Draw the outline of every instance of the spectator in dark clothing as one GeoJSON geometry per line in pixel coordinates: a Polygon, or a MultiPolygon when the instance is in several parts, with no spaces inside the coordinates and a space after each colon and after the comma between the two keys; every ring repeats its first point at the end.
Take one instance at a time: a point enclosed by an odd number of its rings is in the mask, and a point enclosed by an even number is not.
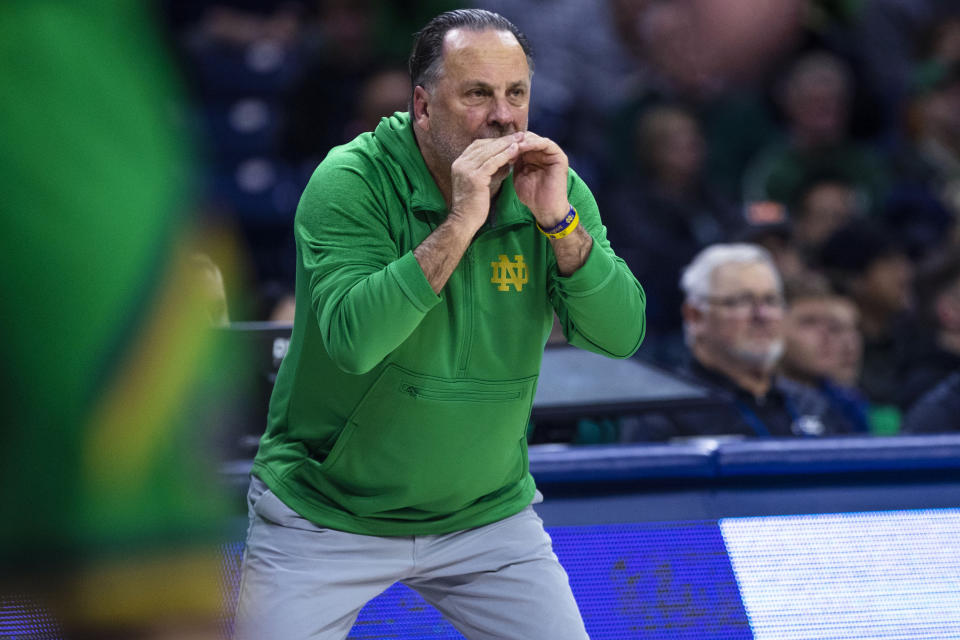
{"type": "Polygon", "coordinates": [[[960,48],[956,44],[960,39],[960,9],[952,20],[944,21],[934,39],[932,54],[916,71],[914,84],[915,98],[911,104],[914,145],[915,152],[928,178],[928,186],[956,220],[960,215],[960,48]]]}
{"type": "Polygon", "coordinates": [[[859,314],[853,301],[832,291],[825,278],[810,274],[802,280],[787,281],[785,287],[787,306],[785,321],[785,351],[779,367],[782,376],[797,383],[817,390],[847,419],[851,431],[869,432],[869,404],[862,392],[855,386],[860,374],[862,354],[862,337],[858,329],[859,314]]]}
{"type": "Polygon", "coordinates": [[[606,3],[580,2],[585,5],[609,4],[615,7],[620,38],[638,58],[639,76],[606,119],[608,174],[616,179],[630,178],[635,167],[631,139],[623,134],[642,113],[661,105],[681,103],[692,109],[701,125],[708,149],[704,172],[712,186],[728,197],[740,199],[743,169],[777,130],[760,85],[763,78],[779,58],[780,53],[788,50],[800,28],[803,0],[784,0],[774,3],[752,3],[749,7],[739,0],[713,0],[709,2],[651,2],[647,0],[611,0],[606,3]]]}
{"type": "Polygon", "coordinates": [[[952,373],[960,370],[960,252],[954,250],[933,256],[920,266],[914,285],[918,316],[917,331],[912,334],[916,337],[916,342],[907,355],[897,403],[906,410],[926,392],[952,373]]]}
{"type": "Polygon", "coordinates": [[[907,347],[906,323],[907,315],[912,306],[911,282],[913,274],[913,266],[906,254],[892,237],[876,226],[858,220],[838,230],[825,244],[820,255],[820,265],[838,291],[853,299],[859,310],[864,343],[863,368],[859,385],[871,402],[880,405],[894,405],[901,382],[901,369],[907,347]]]}
{"type": "Polygon", "coordinates": [[[683,409],[624,421],[621,425],[621,438],[627,440],[660,440],[675,437],[712,436],[814,436],[846,432],[850,427],[822,395],[812,389],[774,377],[784,347],[783,332],[784,302],[781,281],[770,255],[763,248],[747,244],[721,244],[709,247],[698,254],[684,272],[681,282],[686,298],[682,308],[686,338],[692,359],[686,374],[692,381],[708,388],[718,406],[699,409],[683,409]]]}
{"type": "Polygon", "coordinates": [[[916,434],[923,433],[943,433],[960,431],[960,370],[948,377],[924,395],[907,413],[904,420],[903,432],[916,434]]]}
{"type": "Polygon", "coordinates": [[[798,59],[784,79],[779,102],[787,122],[786,137],[774,142],[758,154],[746,171],[744,179],[744,193],[747,200],[771,199],[783,202],[795,202],[802,185],[815,175],[825,173],[839,174],[856,187],[871,209],[881,200],[886,183],[886,172],[880,156],[850,138],[850,105],[853,89],[852,75],[843,61],[827,52],[812,52],[798,59]]]}
{"type": "MultiPolygon", "coordinates": [[[[906,242],[913,254],[924,254],[935,248],[941,248],[960,239],[960,125],[960,59],[949,63],[931,59],[915,72],[914,95],[909,105],[909,137],[893,156],[896,175],[884,213],[886,220],[906,242]]],[[[960,20],[958,20],[956,37],[960,41],[960,20]]]]}
{"type": "Polygon", "coordinates": [[[703,179],[704,143],[698,122],[687,110],[677,106],[663,106],[650,109],[637,122],[635,147],[642,169],[632,180],[614,191],[606,202],[606,221],[613,246],[638,278],[642,278],[647,296],[647,335],[643,355],[662,364],[675,366],[682,358],[684,351],[679,314],[682,298],[677,283],[682,268],[699,250],[710,244],[726,240],[743,223],[736,208],[706,185],[703,179]]]}
{"type": "Polygon", "coordinates": [[[872,0],[859,3],[828,3],[834,5],[859,5],[859,15],[844,35],[858,50],[863,78],[869,93],[880,98],[873,101],[874,108],[891,129],[898,128],[903,119],[903,108],[910,89],[912,73],[918,56],[942,57],[940,50],[947,49],[944,34],[955,28],[949,23],[956,22],[960,8],[955,0],[872,0]]]}
{"type": "Polygon", "coordinates": [[[736,241],[759,245],[768,251],[773,259],[782,280],[792,280],[803,279],[812,271],[793,239],[793,226],[786,207],[781,203],[770,201],[748,202],[743,208],[745,225],[736,236],[736,241]]]}
{"type": "Polygon", "coordinates": [[[859,197],[857,186],[839,174],[824,173],[810,177],[799,189],[796,200],[791,206],[792,240],[807,261],[813,260],[818,254],[823,245],[835,231],[865,214],[863,198],[859,197]]]}
{"type": "Polygon", "coordinates": [[[326,0],[316,3],[317,15],[305,30],[301,55],[305,60],[300,74],[286,96],[282,131],[279,135],[280,152],[291,162],[302,167],[308,176],[331,147],[347,142],[355,134],[352,125],[365,84],[378,67],[383,54],[376,27],[384,9],[371,0],[326,0]]]}

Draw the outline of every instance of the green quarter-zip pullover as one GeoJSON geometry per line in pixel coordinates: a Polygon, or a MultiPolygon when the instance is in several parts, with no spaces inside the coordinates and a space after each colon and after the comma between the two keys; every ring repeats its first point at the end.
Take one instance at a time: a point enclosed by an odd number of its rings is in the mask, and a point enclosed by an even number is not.
{"type": "Polygon", "coordinates": [[[314,173],[300,201],[295,222],[297,251],[296,314],[289,350],[278,375],[254,471],[289,507],[319,526],[374,536],[440,534],[488,524],[518,512],[532,500],[535,488],[528,466],[525,434],[545,344],[556,311],[570,344],[615,358],[630,357],[644,338],[644,292],[627,267],[610,249],[592,193],[571,169],[567,195],[595,243],[585,264],[568,278],[559,275],[550,241],[537,229],[531,212],[517,199],[511,176],[504,181],[486,225],[479,232],[439,296],[434,293],[412,252],[446,218],[446,204],[420,154],[407,113],[383,119],[377,129],[331,151],[314,173]]]}

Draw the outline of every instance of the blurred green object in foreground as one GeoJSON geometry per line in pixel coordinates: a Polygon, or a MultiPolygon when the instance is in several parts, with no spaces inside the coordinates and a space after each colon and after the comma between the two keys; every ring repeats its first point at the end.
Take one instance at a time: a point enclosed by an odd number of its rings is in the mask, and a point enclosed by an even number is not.
{"type": "Polygon", "coordinates": [[[67,616],[95,625],[102,620],[135,625],[149,617],[206,616],[219,598],[214,551],[225,512],[208,446],[221,362],[204,317],[189,260],[196,239],[186,222],[190,158],[185,141],[173,124],[179,104],[172,71],[143,3],[135,0],[6,0],[0,4],[0,141],[0,186],[3,211],[0,217],[0,337],[2,435],[0,456],[0,573],[6,581],[35,581],[51,587],[67,616]]]}

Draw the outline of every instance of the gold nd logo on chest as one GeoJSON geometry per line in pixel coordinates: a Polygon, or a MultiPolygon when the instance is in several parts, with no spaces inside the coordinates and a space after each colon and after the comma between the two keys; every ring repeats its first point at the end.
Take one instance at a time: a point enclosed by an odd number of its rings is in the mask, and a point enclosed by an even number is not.
{"type": "Polygon", "coordinates": [[[514,255],[514,261],[511,262],[505,254],[498,254],[498,261],[491,262],[492,272],[491,283],[500,285],[496,288],[500,291],[508,291],[511,284],[518,293],[528,281],[528,271],[522,255],[514,255]]]}

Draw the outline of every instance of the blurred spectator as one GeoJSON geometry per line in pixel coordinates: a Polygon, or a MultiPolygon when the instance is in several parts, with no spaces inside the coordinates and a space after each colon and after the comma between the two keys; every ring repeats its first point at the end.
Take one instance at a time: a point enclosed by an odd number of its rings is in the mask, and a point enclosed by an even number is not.
{"type": "Polygon", "coordinates": [[[936,31],[956,28],[951,25],[960,14],[960,8],[955,0],[872,0],[858,3],[859,12],[852,29],[840,34],[855,48],[869,93],[878,97],[873,105],[885,122],[886,127],[896,136],[900,133],[900,124],[903,120],[903,105],[908,94],[917,61],[939,49],[944,53],[957,51],[956,38],[940,47],[935,44],[941,38],[936,31]]]}
{"type": "MultiPolygon", "coordinates": [[[[191,47],[225,45],[235,47],[245,47],[262,42],[273,42],[285,45],[293,43],[299,35],[301,2],[247,3],[232,1],[192,2],[190,21],[182,27],[191,47]]],[[[181,7],[181,19],[185,18],[186,7],[181,7]]],[[[165,2],[168,5],[178,3],[165,2]]],[[[168,11],[174,10],[168,6],[168,11]]]]}
{"type": "Polygon", "coordinates": [[[363,132],[374,130],[382,118],[391,115],[395,112],[407,110],[410,96],[410,83],[408,71],[398,67],[392,67],[372,71],[362,84],[356,105],[353,110],[353,118],[347,123],[346,130],[350,140],[363,132]]]}
{"type": "Polygon", "coordinates": [[[319,0],[315,5],[315,13],[305,26],[305,36],[301,47],[305,60],[302,68],[285,96],[283,124],[280,136],[280,150],[307,178],[331,147],[350,141],[351,122],[356,116],[363,88],[374,69],[380,67],[383,57],[377,36],[377,25],[384,10],[373,0],[319,0]]]}
{"type": "Polygon", "coordinates": [[[405,63],[410,53],[411,36],[424,26],[430,19],[444,12],[466,6],[477,6],[477,2],[465,3],[454,0],[374,0],[375,12],[378,16],[377,31],[376,35],[378,46],[385,60],[405,63]]]}
{"type": "Polygon", "coordinates": [[[784,280],[802,279],[809,271],[808,266],[793,240],[792,224],[786,208],[783,204],[771,201],[749,202],[744,207],[745,225],[736,236],[737,241],[759,245],[768,251],[773,259],[779,273],[784,280]]]}
{"type": "Polygon", "coordinates": [[[960,378],[960,370],[952,374],[922,396],[918,402],[908,411],[904,419],[903,432],[908,433],[918,434],[925,433],[951,433],[960,430],[960,378]]]}
{"type": "Polygon", "coordinates": [[[869,405],[865,397],[856,387],[860,372],[862,353],[862,337],[859,332],[857,307],[851,300],[833,293],[824,277],[818,278],[811,274],[802,280],[787,281],[785,287],[787,308],[784,326],[785,350],[780,365],[780,374],[792,381],[818,390],[848,422],[850,431],[869,432],[869,405]]]}
{"type": "Polygon", "coordinates": [[[737,210],[703,181],[704,143],[698,122],[690,112],[681,107],[664,105],[650,109],[641,116],[635,130],[635,147],[640,167],[634,178],[610,194],[603,214],[612,245],[643,284],[647,297],[647,334],[642,355],[666,365],[676,364],[681,360],[684,350],[678,311],[683,300],[676,284],[683,266],[704,246],[728,239],[741,224],[737,210]]]}
{"type": "Polygon", "coordinates": [[[258,320],[288,324],[292,324],[295,310],[295,296],[293,287],[279,281],[271,281],[260,287],[257,316],[258,320]]]}
{"type": "Polygon", "coordinates": [[[904,409],[909,408],[923,394],[953,372],[960,371],[960,252],[954,250],[931,256],[918,270],[914,285],[917,305],[918,329],[914,334],[915,340],[903,368],[904,374],[899,381],[898,404],[904,409]]]}
{"type": "Polygon", "coordinates": [[[329,149],[376,125],[380,117],[406,108],[410,89],[407,74],[400,69],[406,52],[389,59],[390,44],[380,35],[397,26],[388,19],[395,6],[375,0],[301,0],[266,3],[243,0],[205,1],[191,7],[177,0],[166,0],[173,7],[188,69],[208,143],[210,162],[209,198],[215,207],[228,211],[245,237],[252,260],[256,287],[277,281],[293,287],[294,246],[290,227],[298,196],[310,174],[329,149]]]}
{"type": "Polygon", "coordinates": [[[295,298],[291,295],[283,298],[268,317],[266,321],[283,324],[292,324],[295,314],[295,298]]]}
{"type": "Polygon", "coordinates": [[[638,71],[632,89],[621,99],[607,126],[608,175],[615,179],[632,180],[633,156],[630,137],[622,135],[644,111],[657,105],[683,103],[693,110],[702,125],[708,149],[705,173],[712,185],[731,198],[741,198],[742,170],[776,130],[759,89],[759,81],[782,52],[793,42],[798,30],[801,3],[793,0],[762,4],[741,0],[720,0],[712,2],[647,0],[612,0],[622,40],[630,43],[638,62],[638,71]]]}
{"type": "MultiPolygon", "coordinates": [[[[181,47],[183,69],[192,89],[193,116],[190,120],[203,138],[206,161],[203,182],[207,207],[229,219],[245,240],[254,286],[269,279],[292,279],[292,235],[289,230],[299,193],[298,178],[294,167],[279,156],[277,140],[282,124],[282,97],[297,76],[302,64],[305,7],[303,2],[285,1],[267,3],[244,0],[202,1],[188,5],[180,0],[166,0],[176,6],[177,42],[181,47]]],[[[243,307],[235,310],[242,318],[243,307]]]]}
{"type": "Polygon", "coordinates": [[[811,176],[798,190],[796,200],[791,209],[793,240],[807,261],[815,259],[826,240],[837,230],[864,213],[864,204],[855,185],[840,175],[823,174],[811,176]]]}
{"type": "Polygon", "coordinates": [[[864,341],[864,358],[860,387],[871,401],[879,405],[893,405],[901,383],[900,372],[906,346],[904,324],[912,303],[911,281],[913,274],[913,265],[904,251],[890,236],[877,226],[860,221],[849,224],[835,232],[825,243],[820,255],[820,265],[838,291],[850,297],[857,304],[864,341]]]}
{"type": "Polygon", "coordinates": [[[721,244],[708,247],[698,254],[684,272],[681,283],[686,296],[683,306],[684,327],[692,359],[687,375],[695,382],[703,385],[711,391],[719,406],[706,409],[678,409],[667,414],[640,418],[636,423],[621,425],[623,439],[645,440],[678,437],[729,435],[748,436],[815,436],[844,432],[849,427],[822,395],[812,389],[775,378],[775,371],[784,350],[783,324],[784,304],[781,281],[769,254],[763,248],[746,244],[721,244]]]}
{"type": "Polygon", "coordinates": [[[933,59],[920,67],[915,76],[914,97],[910,104],[907,145],[900,149],[895,157],[897,176],[886,211],[888,220],[904,238],[915,255],[950,243],[959,244],[960,198],[960,59],[947,64],[933,59]]]}
{"type": "Polygon", "coordinates": [[[811,52],[800,57],[787,72],[778,91],[779,106],[786,120],[787,131],[784,138],[771,144],[753,160],[744,177],[744,194],[748,199],[771,199],[783,202],[796,202],[801,187],[815,175],[829,173],[841,176],[856,187],[870,207],[875,207],[884,194],[885,172],[878,156],[849,137],[849,110],[853,86],[849,69],[840,58],[825,52],[811,52]]]}

